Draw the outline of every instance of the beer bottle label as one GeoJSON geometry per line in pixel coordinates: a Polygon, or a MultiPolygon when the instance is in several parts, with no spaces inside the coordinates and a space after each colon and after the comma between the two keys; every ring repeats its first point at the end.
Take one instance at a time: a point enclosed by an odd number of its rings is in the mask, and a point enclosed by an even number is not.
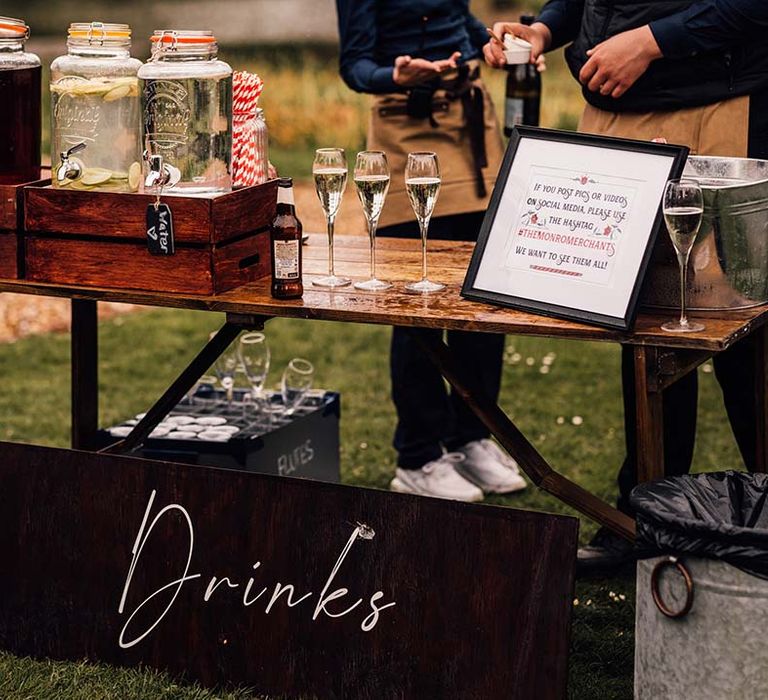
{"type": "Polygon", "coordinates": [[[512,130],[515,126],[524,124],[524,99],[515,97],[507,97],[505,107],[505,128],[508,130],[512,130]]]}
{"type": "Polygon", "coordinates": [[[294,280],[299,278],[299,250],[300,240],[274,240],[274,262],[275,268],[273,272],[275,279],[284,280],[294,280]]]}

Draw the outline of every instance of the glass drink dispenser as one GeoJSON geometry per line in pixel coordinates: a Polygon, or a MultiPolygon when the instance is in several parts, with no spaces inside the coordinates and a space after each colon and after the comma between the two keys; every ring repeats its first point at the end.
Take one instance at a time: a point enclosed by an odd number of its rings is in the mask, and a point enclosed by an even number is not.
{"type": "Polygon", "coordinates": [[[53,186],[85,190],[95,189],[121,192],[138,191],[141,177],[141,131],[138,71],[142,62],[130,56],[131,31],[127,24],[71,23],[67,40],[68,54],[55,59],[51,66],[52,150],[53,186]]]}
{"type": "Polygon", "coordinates": [[[29,34],[29,29],[23,20],[0,17],[0,184],[17,184],[40,179],[41,99],[41,63],[36,55],[25,52],[24,47],[29,34]]]}
{"type": "Polygon", "coordinates": [[[138,71],[143,83],[142,99],[145,148],[145,192],[156,192],[161,185],[164,193],[193,194],[227,192],[232,188],[231,165],[232,137],[232,69],[228,64],[217,59],[218,43],[210,31],[161,30],[153,33],[151,59],[138,71]]]}

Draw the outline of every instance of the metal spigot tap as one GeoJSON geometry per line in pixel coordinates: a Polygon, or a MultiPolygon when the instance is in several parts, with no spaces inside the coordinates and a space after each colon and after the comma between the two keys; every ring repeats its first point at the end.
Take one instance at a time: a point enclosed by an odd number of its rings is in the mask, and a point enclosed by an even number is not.
{"type": "Polygon", "coordinates": [[[73,154],[77,153],[85,149],[87,145],[81,142],[72,147],[68,150],[60,153],[60,163],[56,170],[56,180],[60,183],[77,180],[83,175],[83,166],[80,159],[72,158],[73,154]]]}

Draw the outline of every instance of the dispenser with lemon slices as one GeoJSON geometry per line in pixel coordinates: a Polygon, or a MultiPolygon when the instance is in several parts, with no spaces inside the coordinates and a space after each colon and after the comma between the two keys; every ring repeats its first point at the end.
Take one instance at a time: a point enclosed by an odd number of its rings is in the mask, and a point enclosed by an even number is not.
{"type": "Polygon", "coordinates": [[[53,187],[88,191],[137,192],[142,178],[141,153],[141,111],[138,72],[142,62],[130,56],[131,32],[129,25],[111,23],[91,22],[70,24],[67,41],[68,53],[55,59],[51,66],[52,161],[53,187]]]}

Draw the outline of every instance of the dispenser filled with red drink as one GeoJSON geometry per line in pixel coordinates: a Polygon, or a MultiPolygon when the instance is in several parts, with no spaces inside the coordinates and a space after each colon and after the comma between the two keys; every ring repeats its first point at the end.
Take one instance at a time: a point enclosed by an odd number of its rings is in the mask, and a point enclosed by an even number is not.
{"type": "Polygon", "coordinates": [[[38,56],[24,51],[30,30],[24,21],[0,16],[0,106],[0,184],[16,184],[40,179],[41,140],[41,64],[38,56]]]}

